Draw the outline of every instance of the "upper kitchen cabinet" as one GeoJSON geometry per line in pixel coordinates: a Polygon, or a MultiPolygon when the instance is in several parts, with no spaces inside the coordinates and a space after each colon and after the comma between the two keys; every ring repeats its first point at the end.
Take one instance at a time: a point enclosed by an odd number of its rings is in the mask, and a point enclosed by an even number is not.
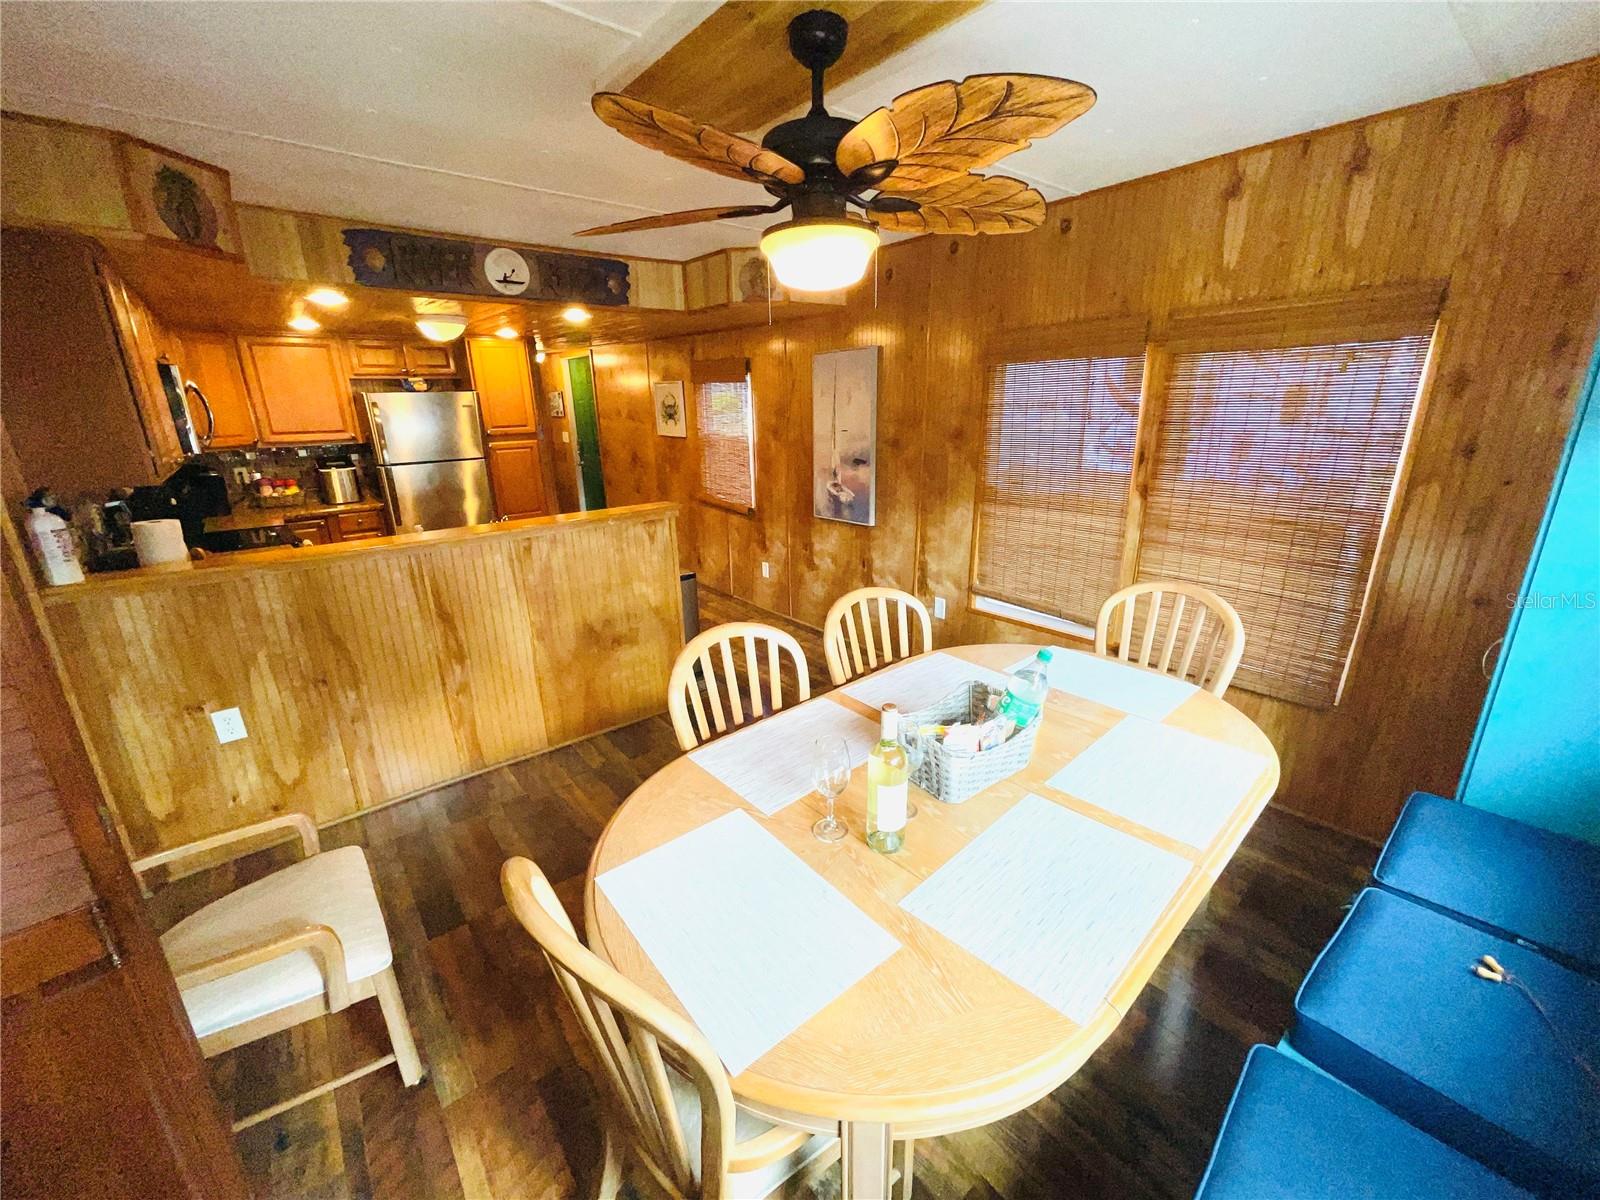
{"type": "Polygon", "coordinates": [[[218,450],[254,445],[257,440],[257,430],[235,338],[227,334],[195,331],[174,331],[169,335],[174,355],[187,383],[193,385],[188,392],[199,411],[192,413],[200,426],[199,433],[206,450],[218,450]]]}
{"type": "Polygon", "coordinates": [[[164,478],[181,463],[184,457],[168,399],[158,372],[158,362],[170,361],[166,334],[146,305],[106,263],[100,262],[97,269],[111,312],[135,400],[139,409],[158,476],[164,478]]]}
{"type": "Polygon", "coordinates": [[[69,502],[85,495],[101,500],[110,488],[161,483],[182,458],[175,423],[155,368],[162,336],[142,302],[104,262],[90,240],[66,234],[8,228],[0,255],[0,304],[5,334],[4,354],[0,356],[0,386],[5,398],[5,426],[29,489],[47,485],[69,502]]]}
{"type": "Polygon", "coordinates": [[[458,373],[450,345],[431,343],[407,343],[402,347],[407,375],[417,377],[453,377],[458,373]]]}
{"type": "Polygon", "coordinates": [[[486,431],[489,435],[537,433],[536,401],[524,343],[521,338],[512,340],[489,337],[466,339],[468,357],[486,431]]]}
{"type": "Polygon", "coordinates": [[[253,402],[260,441],[264,444],[312,444],[359,441],[353,403],[338,344],[333,339],[284,336],[242,336],[237,340],[246,383],[253,402]]]}
{"type": "Polygon", "coordinates": [[[351,376],[359,378],[452,378],[459,374],[451,346],[431,343],[410,343],[373,338],[356,338],[348,341],[351,376]]]}

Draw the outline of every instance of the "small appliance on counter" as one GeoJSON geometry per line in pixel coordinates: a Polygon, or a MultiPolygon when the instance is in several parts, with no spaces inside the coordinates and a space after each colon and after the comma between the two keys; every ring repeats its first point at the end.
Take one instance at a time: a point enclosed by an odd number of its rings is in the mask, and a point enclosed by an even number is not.
{"type": "Polygon", "coordinates": [[[367,392],[361,396],[392,527],[399,533],[490,523],[495,519],[484,452],[477,394],[470,391],[449,392],[367,392]]]}
{"type": "Polygon", "coordinates": [[[357,502],[362,499],[358,469],[347,455],[323,457],[318,460],[317,477],[318,487],[322,500],[329,504],[341,504],[357,502]]]}

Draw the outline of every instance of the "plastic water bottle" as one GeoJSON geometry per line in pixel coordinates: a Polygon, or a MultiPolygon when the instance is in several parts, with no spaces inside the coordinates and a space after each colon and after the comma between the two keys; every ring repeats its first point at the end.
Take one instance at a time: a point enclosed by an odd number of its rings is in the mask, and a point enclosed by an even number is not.
{"type": "Polygon", "coordinates": [[[1049,677],[1049,666],[1052,656],[1051,648],[1041,648],[1032,659],[1010,672],[1008,688],[1000,703],[997,716],[1011,720],[1017,730],[1025,728],[1037,719],[1050,690],[1049,677]]]}

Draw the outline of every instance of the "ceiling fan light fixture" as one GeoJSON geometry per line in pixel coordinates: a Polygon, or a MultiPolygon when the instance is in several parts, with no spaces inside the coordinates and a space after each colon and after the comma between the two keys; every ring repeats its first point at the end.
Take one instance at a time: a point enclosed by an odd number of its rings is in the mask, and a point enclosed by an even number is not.
{"type": "Polygon", "coordinates": [[[760,247],[779,283],[789,290],[805,292],[831,292],[851,286],[862,278],[881,240],[876,228],[869,223],[845,217],[803,217],[771,227],[762,237],[760,247]]]}
{"type": "Polygon", "coordinates": [[[432,313],[417,317],[415,324],[422,336],[432,341],[441,343],[453,341],[461,336],[467,327],[467,317],[461,314],[441,313],[432,313]]]}

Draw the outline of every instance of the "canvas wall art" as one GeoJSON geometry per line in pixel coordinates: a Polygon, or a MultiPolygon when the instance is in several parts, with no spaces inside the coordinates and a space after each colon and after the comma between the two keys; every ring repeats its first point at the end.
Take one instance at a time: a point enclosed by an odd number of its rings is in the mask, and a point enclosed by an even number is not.
{"type": "Polygon", "coordinates": [[[875,524],[876,408],[879,347],[816,354],[813,359],[813,492],[814,516],[868,527],[875,524]]]}
{"type": "Polygon", "coordinates": [[[687,417],[683,381],[661,381],[652,385],[657,433],[662,436],[687,438],[687,417]]]}

